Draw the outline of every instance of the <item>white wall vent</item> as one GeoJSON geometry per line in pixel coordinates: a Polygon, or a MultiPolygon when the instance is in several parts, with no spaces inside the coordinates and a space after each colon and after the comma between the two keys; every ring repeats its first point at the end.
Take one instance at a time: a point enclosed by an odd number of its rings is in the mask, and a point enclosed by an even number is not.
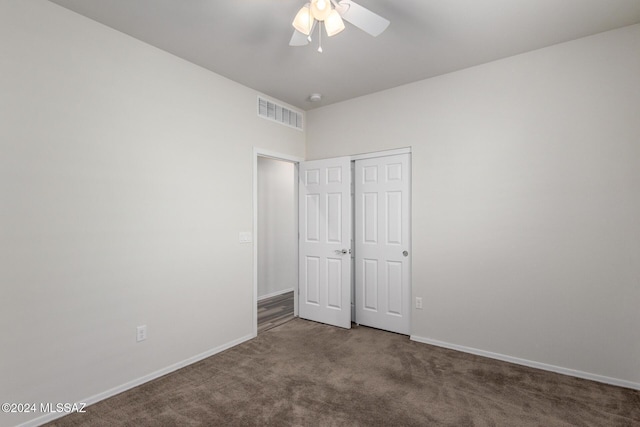
{"type": "Polygon", "coordinates": [[[258,116],[270,120],[295,128],[299,130],[303,130],[303,115],[301,112],[295,111],[275,103],[274,102],[258,96],[258,116]]]}

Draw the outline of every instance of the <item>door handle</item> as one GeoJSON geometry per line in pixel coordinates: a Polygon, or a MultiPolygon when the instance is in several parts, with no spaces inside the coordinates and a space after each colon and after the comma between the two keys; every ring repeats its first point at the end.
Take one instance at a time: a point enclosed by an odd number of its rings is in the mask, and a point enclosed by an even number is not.
{"type": "Polygon", "coordinates": [[[339,250],[335,250],[335,253],[339,255],[343,255],[349,253],[351,253],[351,250],[349,249],[337,249],[339,250]]]}
{"type": "Polygon", "coordinates": [[[404,257],[407,257],[409,255],[408,251],[404,250],[406,251],[402,251],[404,252],[402,253],[404,257]]]}

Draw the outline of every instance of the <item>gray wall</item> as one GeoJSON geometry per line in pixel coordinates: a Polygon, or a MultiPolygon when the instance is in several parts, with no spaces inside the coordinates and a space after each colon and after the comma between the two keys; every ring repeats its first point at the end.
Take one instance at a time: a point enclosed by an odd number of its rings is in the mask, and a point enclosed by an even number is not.
{"type": "Polygon", "coordinates": [[[298,283],[297,271],[298,257],[297,234],[297,203],[294,164],[269,158],[258,157],[258,298],[288,290],[292,290],[298,283]]]}
{"type": "MultiPolygon", "coordinates": [[[[0,353],[0,402],[74,402],[102,396],[156,372],[253,336],[253,245],[238,243],[238,232],[253,229],[253,146],[300,157],[304,157],[304,133],[256,117],[256,92],[44,0],[0,2],[0,319],[3,331],[0,353]],[[148,340],[135,343],[136,325],[148,325],[148,340]]],[[[39,414],[1,415],[0,425],[13,425],[39,414]]]]}
{"type": "Polygon", "coordinates": [[[580,375],[640,388],[640,140],[640,24],[558,45],[308,112],[307,158],[314,159],[411,146],[413,171],[412,197],[413,295],[424,298],[424,309],[413,311],[412,336],[417,339],[559,368],[579,371],[580,375]]]}

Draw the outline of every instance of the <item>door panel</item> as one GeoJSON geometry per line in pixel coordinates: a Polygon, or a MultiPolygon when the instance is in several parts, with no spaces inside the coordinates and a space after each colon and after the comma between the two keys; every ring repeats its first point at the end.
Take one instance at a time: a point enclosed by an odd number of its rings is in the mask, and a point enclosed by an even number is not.
{"type": "MultiPolygon", "coordinates": [[[[364,193],[362,196],[364,200],[363,201],[362,224],[364,228],[364,241],[370,244],[378,244],[378,193],[364,193]]],[[[358,219],[355,224],[359,224],[358,219]]]]}
{"type": "Polygon", "coordinates": [[[320,231],[320,206],[319,195],[315,194],[311,194],[306,196],[305,200],[306,202],[306,211],[305,215],[306,227],[306,237],[308,241],[319,242],[320,238],[319,229],[320,231]]]}
{"type": "Polygon", "coordinates": [[[402,305],[403,299],[402,274],[402,262],[388,261],[386,266],[387,272],[388,304],[388,314],[401,315],[403,314],[403,309],[402,305]]]}
{"type": "Polygon", "coordinates": [[[346,328],[351,326],[350,288],[351,268],[351,216],[350,193],[351,179],[350,158],[339,158],[305,162],[300,163],[300,171],[299,200],[304,201],[299,208],[300,230],[300,275],[299,316],[303,318],[346,328]]]}
{"type": "Polygon", "coordinates": [[[372,310],[377,311],[378,307],[378,264],[377,260],[363,259],[362,262],[363,273],[364,297],[363,302],[365,310],[372,310]]]}
{"type": "Polygon", "coordinates": [[[386,227],[387,245],[402,245],[402,192],[398,191],[391,191],[386,193],[386,227]]]}
{"type": "Polygon", "coordinates": [[[359,160],[355,162],[355,253],[356,293],[355,298],[357,323],[408,335],[410,331],[410,229],[410,158],[408,154],[399,155],[359,160]]]}
{"type": "Polygon", "coordinates": [[[319,305],[320,285],[320,277],[319,273],[320,269],[320,259],[317,257],[307,256],[305,259],[306,267],[304,270],[305,274],[305,278],[303,283],[305,283],[305,292],[300,294],[305,296],[304,303],[315,305],[319,305]]]}
{"type": "Polygon", "coordinates": [[[327,306],[336,309],[342,309],[343,304],[341,300],[343,283],[342,282],[342,260],[330,259],[327,259],[327,277],[328,297],[327,306]]]}

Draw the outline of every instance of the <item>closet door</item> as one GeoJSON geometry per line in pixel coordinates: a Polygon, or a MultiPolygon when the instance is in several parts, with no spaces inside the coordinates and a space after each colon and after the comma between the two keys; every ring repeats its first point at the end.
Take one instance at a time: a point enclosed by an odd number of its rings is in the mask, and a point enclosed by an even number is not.
{"type": "Polygon", "coordinates": [[[351,209],[350,196],[351,178],[350,157],[300,162],[299,171],[299,227],[300,233],[299,256],[299,317],[345,328],[351,328],[351,209]]]}
{"type": "Polygon", "coordinates": [[[355,287],[356,323],[403,334],[410,334],[410,304],[411,300],[410,275],[410,154],[397,155],[360,160],[355,161],[355,287]]]}

